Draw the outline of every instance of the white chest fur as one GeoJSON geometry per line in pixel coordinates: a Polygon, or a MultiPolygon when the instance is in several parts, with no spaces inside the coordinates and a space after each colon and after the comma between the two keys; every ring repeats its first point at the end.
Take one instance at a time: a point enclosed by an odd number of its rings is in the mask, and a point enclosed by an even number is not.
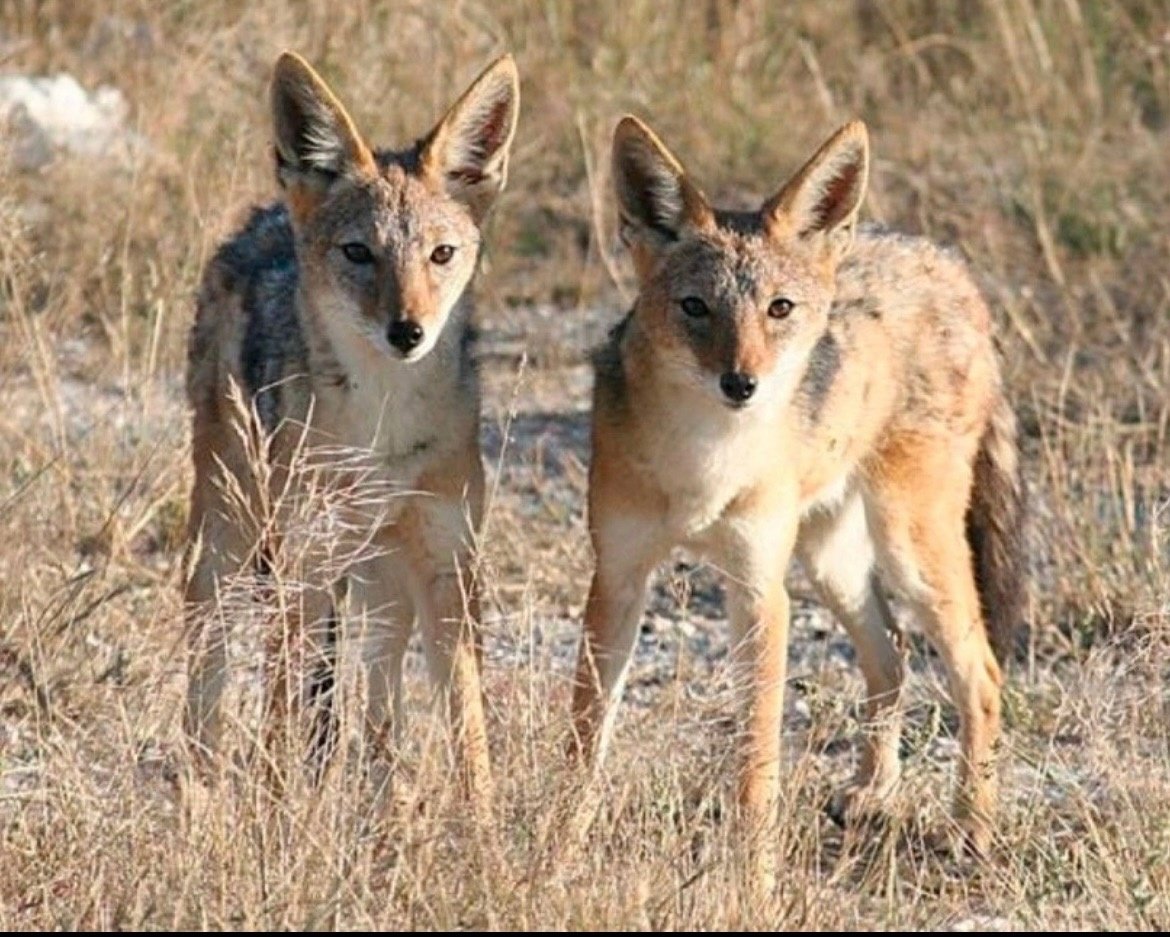
{"type": "Polygon", "coordinates": [[[642,446],[647,454],[646,465],[669,500],[668,526],[675,536],[685,541],[697,537],[720,517],[733,499],[758,481],[768,469],[766,459],[775,448],[773,435],[778,431],[772,422],[748,411],[738,412],[703,401],[692,408],[673,408],[664,419],[643,428],[642,446]]]}
{"type": "Polygon", "coordinates": [[[435,347],[419,361],[402,361],[392,350],[351,329],[340,327],[329,329],[332,351],[346,377],[345,386],[330,394],[331,406],[321,408],[317,420],[320,429],[353,451],[372,454],[383,471],[388,471],[393,481],[409,485],[422,467],[450,448],[469,419],[474,420],[474,398],[462,389],[459,323],[450,321],[435,347]]]}
{"type": "Polygon", "coordinates": [[[347,392],[347,405],[344,409],[344,434],[349,445],[369,449],[392,463],[433,445],[442,420],[441,399],[444,376],[432,355],[416,363],[386,360],[380,368],[351,369],[347,392]]]}

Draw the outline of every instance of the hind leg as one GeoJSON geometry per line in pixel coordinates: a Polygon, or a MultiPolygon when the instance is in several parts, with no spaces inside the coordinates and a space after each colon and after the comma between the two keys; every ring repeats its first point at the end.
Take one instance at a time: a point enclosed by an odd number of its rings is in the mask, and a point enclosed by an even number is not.
{"type": "Polygon", "coordinates": [[[880,590],[874,574],[874,550],[860,493],[852,492],[841,506],[831,511],[814,511],[802,521],[797,552],[822,601],[843,625],[852,639],[866,684],[865,716],[866,722],[861,758],[856,775],[833,809],[843,817],[852,813],[865,804],[878,802],[890,792],[899,777],[898,745],[901,725],[899,705],[904,678],[903,660],[893,638],[897,631],[895,620],[880,590]]]}
{"type": "Polygon", "coordinates": [[[315,777],[319,777],[335,744],[335,726],[334,712],[337,634],[333,591],[330,586],[290,579],[287,573],[273,576],[271,587],[274,610],[265,634],[264,757],[268,783],[277,798],[284,792],[287,779],[303,764],[306,730],[315,777]],[[306,727],[306,716],[311,714],[312,722],[306,727]]]}
{"type": "Polygon", "coordinates": [[[337,587],[328,608],[328,612],[310,637],[310,664],[304,678],[303,694],[306,707],[312,718],[310,746],[310,755],[316,780],[320,780],[337,746],[340,725],[338,676],[341,636],[338,608],[343,604],[344,590],[337,587]]]}
{"type": "Polygon", "coordinates": [[[869,508],[884,568],[908,599],[925,632],[944,661],[952,698],[960,713],[962,758],[955,804],[956,813],[975,849],[983,850],[989,843],[996,796],[993,756],[999,734],[1001,673],[986,636],[964,524],[972,478],[971,460],[954,441],[922,438],[900,444],[884,454],[870,481],[869,508]]]}

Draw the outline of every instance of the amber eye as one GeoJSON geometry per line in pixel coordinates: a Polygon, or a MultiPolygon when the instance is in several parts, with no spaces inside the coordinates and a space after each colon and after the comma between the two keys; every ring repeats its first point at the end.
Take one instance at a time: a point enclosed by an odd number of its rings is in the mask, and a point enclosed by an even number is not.
{"type": "Polygon", "coordinates": [[[780,320],[787,318],[794,308],[795,302],[783,297],[773,300],[768,309],[768,314],[771,318],[780,320]]]}
{"type": "Polygon", "coordinates": [[[455,252],[455,248],[451,245],[441,244],[434,249],[430,258],[432,262],[438,265],[446,265],[452,258],[455,252]]]}
{"type": "Polygon", "coordinates": [[[373,263],[374,257],[370,249],[364,244],[360,242],[348,242],[341,246],[342,251],[347,260],[357,265],[367,265],[373,263]]]}
{"type": "Polygon", "coordinates": [[[704,318],[710,314],[710,310],[704,301],[698,297],[690,296],[680,300],[680,306],[685,315],[691,318],[704,318]]]}

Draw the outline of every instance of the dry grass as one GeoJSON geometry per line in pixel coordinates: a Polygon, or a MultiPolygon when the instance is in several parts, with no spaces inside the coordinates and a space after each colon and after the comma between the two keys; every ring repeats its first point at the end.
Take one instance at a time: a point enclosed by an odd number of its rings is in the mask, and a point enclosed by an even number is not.
{"type": "Polygon", "coordinates": [[[128,169],[63,159],[39,176],[6,175],[0,184],[0,869],[0,924],[8,928],[179,927],[1166,927],[1170,922],[1170,647],[1170,12],[1160,0],[906,0],[776,4],[750,0],[665,7],[647,0],[334,3],[9,0],[0,6],[0,70],[72,73],[88,87],[107,81],[122,89],[153,152],[128,169]],[[609,130],[625,109],[647,116],[715,195],[764,194],[839,122],[856,114],[870,121],[876,158],[868,215],[953,243],[972,259],[996,305],[1009,378],[1025,427],[1037,590],[1030,655],[1007,690],[1003,815],[993,856],[978,865],[934,856],[915,847],[919,827],[944,824],[954,730],[930,657],[919,653],[895,830],[841,836],[818,808],[848,775],[859,685],[837,634],[804,605],[795,627],[785,801],[775,834],[785,869],[772,902],[750,904],[739,886],[743,852],[726,821],[728,726],[718,690],[725,638],[707,573],[678,568],[656,594],[617,741],[606,812],[580,851],[558,840],[552,820],[572,797],[562,762],[567,668],[589,567],[581,520],[588,379],[580,364],[586,343],[629,296],[628,269],[613,239],[605,166],[609,130]],[[188,470],[187,419],[180,390],[191,299],[202,262],[249,202],[272,193],[264,87],[271,60],[283,46],[299,48],[335,83],[363,126],[386,142],[420,133],[491,54],[511,48],[523,74],[523,108],[510,188],[493,220],[479,290],[487,397],[485,434],[497,484],[487,530],[490,728],[501,791],[494,825],[476,830],[463,818],[430,717],[416,718],[399,809],[376,821],[353,745],[320,791],[298,788],[273,808],[251,770],[238,770],[217,797],[184,811],[176,803],[183,662],[177,582],[188,470]]]}

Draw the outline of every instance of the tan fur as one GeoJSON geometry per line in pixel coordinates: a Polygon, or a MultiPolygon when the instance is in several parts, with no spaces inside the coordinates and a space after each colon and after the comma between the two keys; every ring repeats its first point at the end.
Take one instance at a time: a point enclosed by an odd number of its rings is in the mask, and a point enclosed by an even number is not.
{"type": "MultiPolygon", "coordinates": [[[[491,788],[479,677],[478,598],[474,575],[474,540],[483,509],[484,478],[478,439],[479,391],[467,344],[470,284],[480,248],[479,224],[503,184],[519,99],[515,65],[506,57],[489,66],[423,141],[405,152],[374,151],[365,143],[339,101],[302,59],[285,52],[275,68],[272,93],[278,175],[286,205],[257,210],[242,232],[223,246],[205,273],[189,354],[188,395],[193,407],[193,482],[189,534],[192,572],[184,590],[191,638],[187,730],[205,761],[217,750],[228,625],[217,600],[231,575],[281,549],[284,532],[308,492],[310,475],[338,492],[367,486],[383,500],[352,515],[356,567],[346,570],[352,607],[363,631],[370,676],[370,737],[383,748],[399,735],[402,661],[413,622],[420,621],[429,666],[450,715],[462,773],[479,810],[490,804],[491,788]],[[405,324],[420,327],[415,345],[395,345],[395,329],[405,324]],[[257,474],[246,439],[267,457],[267,468],[257,474]],[[252,415],[233,405],[236,391],[243,391],[252,415]],[[232,505],[231,489],[240,490],[245,509],[232,505]],[[364,537],[371,549],[357,555],[364,537]]],[[[306,674],[333,667],[330,627],[337,583],[326,568],[325,545],[309,545],[300,575],[304,581],[267,644],[270,663],[266,734],[273,752],[290,745],[306,692],[300,686],[306,674]]],[[[326,713],[318,734],[327,736],[331,718],[326,713]]]]}
{"type": "MultiPolygon", "coordinates": [[[[589,496],[589,524],[597,565],[587,605],[574,699],[575,750],[598,762],[603,755],[637,628],[647,577],[673,546],[685,545],[707,556],[729,576],[729,605],[744,696],[740,801],[755,823],[771,818],[779,792],[779,746],[788,621],[784,574],[794,551],[857,645],[872,725],[854,783],[844,796],[848,813],[885,796],[898,776],[896,711],[904,674],[893,618],[876,581],[877,569],[909,605],[946,664],[963,729],[958,808],[975,845],[986,846],[995,799],[991,759],[999,728],[1000,670],[988,644],[964,521],[990,445],[1001,477],[1008,478],[1015,441],[1000,380],[988,309],[962,263],[923,240],[856,230],[869,162],[864,125],[844,126],[760,211],[735,213],[714,210],[657,138],[635,118],[624,118],[615,134],[614,167],[624,238],[635,256],[641,289],[633,309],[597,357],[589,496]]],[[[995,561],[1003,592],[1010,538],[999,537],[995,561]]],[[[1005,499],[982,502],[981,524],[994,520],[1005,499]]]]}

